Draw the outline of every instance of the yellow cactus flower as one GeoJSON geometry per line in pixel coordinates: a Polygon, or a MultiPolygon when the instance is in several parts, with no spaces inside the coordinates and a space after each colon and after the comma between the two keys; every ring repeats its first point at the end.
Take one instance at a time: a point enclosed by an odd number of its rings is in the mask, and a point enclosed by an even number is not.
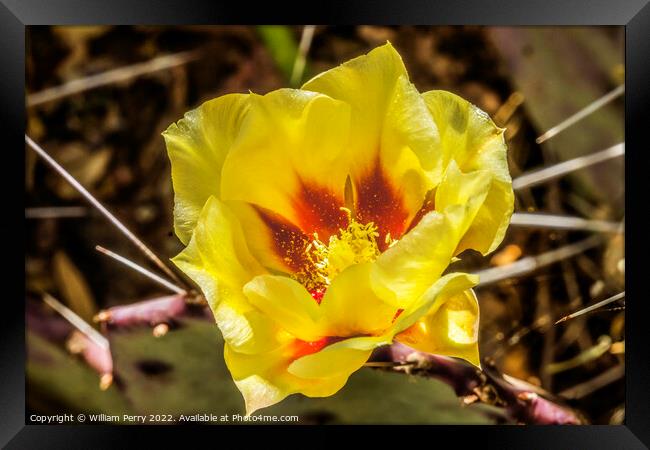
{"type": "Polygon", "coordinates": [[[330,396],[343,387],[349,376],[366,362],[374,348],[397,340],[422,351],[459,357],[478,365],[478,304],[472,289],[478,277],[462,273],[444,273],[453,258],[467,248],[486,254],[496,248],[502,240],[514,206],[503,133],[485,113],[458,96],[440,90],[420,94],[411,82],[400,56],[389,43],[308,80],[301,89],[281,89],[265,94],[231,94],[206,102],[163,132],[171,161],[175,197],[174,224],[177,235],[186,247],[173,262],[201,287],[225,340],[225,361],[245,400],[247,413],[277,403],[294,392],[313,397],[330,396]]]}

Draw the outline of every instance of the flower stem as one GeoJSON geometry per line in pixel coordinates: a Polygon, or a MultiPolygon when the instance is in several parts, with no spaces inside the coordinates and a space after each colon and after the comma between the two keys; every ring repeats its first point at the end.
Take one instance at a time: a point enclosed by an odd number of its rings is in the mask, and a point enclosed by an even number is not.
{"type": "Polygon", "coordinates": [[[383,362],[412,363],[404,369],[409,373],[439,379],[452,387],[458,396],[475,396],[483,402],[504,408],[507,416],[517,423],[538,424],[582,424],[587,423],[580,413],[566,406],[559,404],[559,400],[539,388],[531,386],[524,382],[500,374],[492,363],[486,362],[483,371],[461,360],[417,351],[403,344],[395,344],[377,349],[371,357],[370,362],[383,362]]]}

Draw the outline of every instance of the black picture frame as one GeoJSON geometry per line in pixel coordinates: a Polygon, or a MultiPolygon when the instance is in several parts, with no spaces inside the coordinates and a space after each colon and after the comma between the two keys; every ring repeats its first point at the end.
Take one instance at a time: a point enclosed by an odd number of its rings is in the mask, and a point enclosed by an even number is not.
{"type": "MultiPolygon", "coordinates": [[[[451,442],[455,445],[497,448],[550,448],[627,449],[648,448],[650,441],[650,346],[648,330],[648,300],[644,298],[642,256],[650,247],[647,236],[650,225],[643,196],[647,193],[648,141],[642,137],[650,125],[650,0],[628,0],[621,2],[606,0],[499,0],[414,1],[398,2],[387,0],[367,2],[270,2],[262,4],[200,0],[0,0],[0,77],[3,156],[17,159],[2,166],[3,242],[8,246],[23,229],[24,207],[19,192],[24,172],[16,169],[25,158],[21,150],[25,125],[24,69],[26,25],[57,24],[254,24],[358,24],[597,25],[624,25],[626,32],[626,137],[628,149],[626,157],[626,236],[632,244],[628,250],[627,289],[630,293],[626,306],[626,425],[610,426],[471,426],[467,427],[437,426],[434,430],[420,428],[413,431],[434,443],[451,442]]],[[[16,249],[4,253],[5,298],[0,317],[0,445],[6,448],[129,448],[142,445],[157,446],[187,432],[186,427],[140,427],[44,425],[25,425],[25,389],[24,276],[16,249]]],[[[193,427],[191,441],[207,436],[216,447],[223,435],[224,427],[193,427]]],[[[384,428],[374,436],[382,439],[410,435],[411,431],[384,428]]],[[[313,426],[292,429],[293,439],[306,445],[304,433],[314,431],[313,426]]],[[[333,427],[317,433],[337,439],[341,427],[333,427]]],[[[288,427],[276,426],[257,430],[274,435],[288,427]]]]}

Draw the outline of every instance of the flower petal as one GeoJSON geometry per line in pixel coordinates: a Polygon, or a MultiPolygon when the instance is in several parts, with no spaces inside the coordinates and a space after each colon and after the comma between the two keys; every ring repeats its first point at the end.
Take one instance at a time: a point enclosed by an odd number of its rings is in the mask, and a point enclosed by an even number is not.
{"type": "Polygon", "coordinates": [[[477,215],[483,209],[483,205],[490,191],[493,179],[492,173],[487,170],[477,170],[467,173],[462,173],[453,159],[448,165],[442,180],[435,193],[435,206],[436,210],[443,211],[450,206],[455,205],[467,205],[467,211],[462,222],[458,224],[457,232],[461,240],[458,248],[454,254],[458,254],[467,247],[463,246],[464,238],[470,229],[476,225],[477,215]]]}
{"type": "Polygon", "coordinates": [[[466,249],[474,249],[480,252],[484,255],[494,251],[501,243],[506,233],[514,208],[514,196],[510,182],[504,182],[497,179],[494,179],[482,207],[478,211],[471,226],[463,237],[457,251],[459,253],[466,249]]]}
{"type": "Polygon", "coordinates": [[[317,76],[305,84],[302,88],[323,93],[350,104],[352,108],[352,124],[354,132],[349,145],[352,161],[351,174],[356,196],[355,206],[358,218],[363,222],[374,222],[379,228],[381,243],[388,232],[394,238],[399,238],[422,204],[426,193],[433,185],[432,180],[441,171],[441,160],[436,151],[439,139],[436,127],[423,100],[414,86],[409,82],[407,73],[400,56],[391,45],[387,43],[360,57],[356,58],[317,76]]]}
{"type": "Polygon", "coordinates": [[[348,376],[363,366],[372,353],[372,349],[366,350],[337,346],[337,344],[332,344],[318,352],[304,356],[292,362],[288,369],[289,373],[304,378],[327,378],[344,376],[348,376]]]}
{"type": "Polygon", "coordinates": [[[428,106],[415,86],[411,83],[406,75],[402,75],[397,80],[393,94],[384,121],[381,138],[382,159],[386,162],[388,166],[392,166],[388,153],[394,153],[407,147],[416,156],[420,166],[427,176],[429,188],[437,184],[442,173],[443,165],[442,153],[439,151],[440,137],[437,126],[429,112],[428,106]]]}
{"type": "Polygon", "coordinates": [[[289,277],[276,275],[261,275],[256,277],[244,286],[244,293],[250,302],[265,314],[271,321],[275,321],[285,330],[294,336],[304,341],[316,341],[324,336],[322,328],[318,323],[321,313],[318,304],[302,285],[289,277]]]}
{"type": "Polygon", "coordinates": [[[242,127],[242,133],[224,162],[221,185],[223,199],[244,201],[279,215],[310,235],[316,231],[325,240],[347,224],[347,217],[340,207],[344,206],[344,189],[349,166],[346,149],[349,137],[349,105],[318,93],[289,89],[280,89],[263,96],[251,95],[250,110],[242,127]]]}
{"type": "Polygon", "coordinates": [[[379,256],[372,266],[371,273],[372,287],[380,298],[397,308],[403,309],[409,306],[412,301],[420,296],[431,284],[437,280],[449,264],[459,240],[456,224],[461,221],[465,211],[463,206],[451,206],[444,214],[433,211],[424,216],[417,226],[407,233],[396,243],[379,256]]]}
{"type": "Polygon", "coordinates": [[[492,180],[490,172],[477,170],[467,174],[462,174],[453,160],[448,165],[442,180],[436,191],[435,200],[436,210],[425,214],[415,227],[411,230],[377,259],[372,270],[373,287],[380,297],[399,308],[406,308],[412,300],[417,298],[440,276],[450,263],[452,258],[459,252],[459,244],[474,222],[477,214],[484,202],[492,180]]]}
{"type": "Polygon", "coordinates": [[[214,197],[210,197],[206,203],[196,225],[195,231],[186,249],[174,258],[173,262],[185,273],[199,285],[213,312],[216,321],[226,341],[241,352],[256,352],[270,349],[278,345],[275,338],[278,331],[276,326],[265,318],[247,301],[242,292],[242,287],[253,277],[265,271],[249,253],[242,231],[236,219],[226,206],[214,197]]]}
{"type": "Polygon", "coordinates": [[[422,296],[408,307],[404,311],[395,322],[394,327],[394,332],[399,333],[410,327],[425,315],[435,314],[438,310],[449,298],[467,290],[476,285],[479,280],[478,276],[464,273],[451,273],[442,277],[430,286],[422,296]]]}
{"type": "Polygon", "coordinates": [[[169,126],[163,134],[171,162],[173,186],[175,195],[174,214],[174,225],[177,236],[185,245],[189,242],[192,232],[203,206],[211,194],[219,198],[221,171],[224,160],[238,133],[249,106],[248,95],[242,94],[230,94],[204,103],[197,108],[186,113],[183,119],[169,126]]]}
{"type": "Polygon", "coordinates": [[[288,274],[297,272],[307,264],[305,251],[306,246],[313,238],[306,234],[297,226],[288,221],[278,214],[268,210],[262,209],[241,201],[230,201],[226,202],[238,218],[244,231],[248,245],[253,256],[267,269],[277,272],[283,272],[288,274]]]}
{"type": "Polygon", "coordinates": [[[437,129],[418,91],[405,76],[400,76],[395,84],[393,95],[383,119],[379,146],[367,153],[364,160],[355,162],[352,168],[352,177],[354,182],[356,197],[356,210],[359,218],[364,222],[373,222],[378,225],[381,243],[388,232],[393,239],[399,239],[422,206],[427,193],[440,178],[442,159],[436,150],[440,144],[437,129]]]}
{"type": "Polygon", "coordinates": [[[391,324],[396,312],[395,307],[382,301],[375,293],[370,284],[370,273],[373,263],[364,263],[350,266],[335,277],[332,283],[328,288],[319,306],[321,314],[321,322],[327,336],[352,336],[362,334],[375,334],[383,332],[391,324]]]}
{"type": "Polygon", "coordinates": [[[348,375],[335,376],[324,378],[301,378],[290,373],[287,369],[292,361],[289,344],[273,351],[258,355],[248,355],[236,352],[226,343],[224,350],[224,358],[233,378],[245,401],[247,416],[261,408],[267,407],[279,402],[291,394],[300,393],[310,397],[324,397],[332,395],[341,389],[346,383],[348,375]]]}
{"type": "Polygon", "coordinates": [[[397,340],[418,350],[425,352],[462,358],[477,366],[480,366],[478,347],[479,308],[476,296],[471,288],[462,292],[451,295],[441,295],[442,299],[437,302],[439,306],[398,335],[397,340]]]}
{"type": "Polygon", "coordinates": [[[468,203],[473,197],[478,196],[484,197],[490,187],[492,175],[488,170],[478,170],[467,173],[462,173],[456,162],[452,160],[448,165],[441,183],[436,190],[435,199],[436,209],[441,211],[452,205],[462,205],[468,203]]]}
{"type": "Polygon", "coordinates": [[[401,76],[409,78],[400,56],[390,44],[386,44],[371,51],[367,54],[353,59],[339,66],[318,75],[304,84],[301,89],[323,93],[335,99],[344,101],[351,106],[354,134],[353,138],[355,158],[360,158],[360,163],[368,162],[363,152],[376,152],[379,146],[383,121],[398,80],[401,76]]]}
{"type": "Polygon", "coordinates": [[[460,244],[460,249],[473,248],[484,254],[491,252],[499,245],[505,233],[513,210],[514,200],[506,154],[507,150],[502,129],[498,128],[486,114],[475,106],[458,96],[446,91],[429,91],[422,95],[439,130],[441,150],[445,167],[453,158],[463,172],[471,172],[477,170],[488,170],[494,177],[485,202],[478,212],[472,225],[460,244]]]}

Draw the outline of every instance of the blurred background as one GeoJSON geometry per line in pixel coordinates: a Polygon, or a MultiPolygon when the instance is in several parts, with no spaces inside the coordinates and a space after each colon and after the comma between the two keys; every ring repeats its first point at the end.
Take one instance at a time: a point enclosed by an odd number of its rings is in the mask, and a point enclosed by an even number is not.
{"type": "MultiPolygon", "coordinates": [[[[297,87],[314,75],[364,53],[389,40],[399,52],[418,90],[445,89],[460,95],[487,112],[505,132],[516,193],[515,217],[501,248],[488,257],[466,252],[455,268],[484,274],[477,292],[481,310],[480,353],[493,368],[576,411],[585,423],[618,424],[624,421],[624,173],[623,169],[624,117],[624,31],[622,27],[542,27],[538,28],[322,26],[53,27],[27,26],[26,85],[27,133],[165,261],[183,248],[172,229],[173,196],[169,164],[161,132],[201,102],[227,93],[252,91],[261,94],[285,86],[297,87]],[[584,308],[613,297],[606,305],[583,313],[584,308]],[[557,320],[577,312],[576,316],[557,324],[557,320]]],[[[243,413],[243,402],[223,364],[221,337],[204,307],[167,296],[174,293],[94,249],[99,244],[150,270],[157,271],[135,246],[81,197],[77,191],[26,147],[25,160],[26,235],[27,409],[37,413],[90,412],[113,414],[243,413]],[[121,314],[120,306],[158,298],[163,311],[121,314]],[[110,321],[99,312],[116,307],[110,321]]],[[[364,367],[334,398],[312,399],[294,396],[263,414],[299,414],[303,423],[508,423],[513,421],[490,396],[460,401],[449,386],[437,380],[364,367]]]]}

